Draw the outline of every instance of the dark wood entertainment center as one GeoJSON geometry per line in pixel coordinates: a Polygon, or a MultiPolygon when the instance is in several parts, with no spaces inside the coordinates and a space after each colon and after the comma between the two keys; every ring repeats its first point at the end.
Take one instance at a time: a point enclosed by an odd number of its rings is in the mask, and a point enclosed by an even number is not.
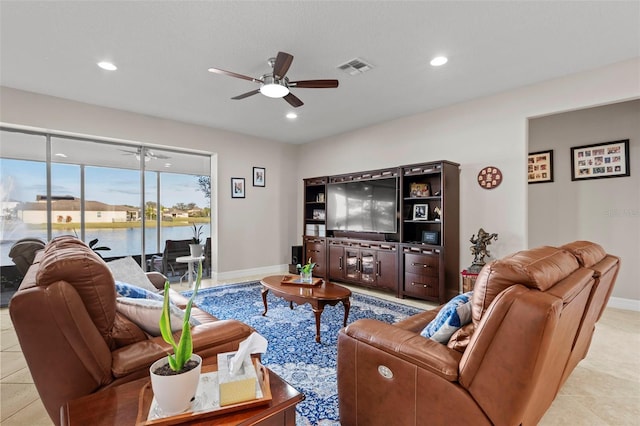
{"type": "Polygon", "coordinates": [[[326,279],[364,286],[390,292],[401,298],[409,297],[443,303],[459,293],[459,164],[447,161],[436,161],[378,170],[304,179],[303,233],[304,261],[310,258],[317,264],[313,275],[326,279]],[[385,233],[341,231],[327,229],[327,185],[344,182],[369,181],[396,177],[397,216],[396,233],[385,233]]]}

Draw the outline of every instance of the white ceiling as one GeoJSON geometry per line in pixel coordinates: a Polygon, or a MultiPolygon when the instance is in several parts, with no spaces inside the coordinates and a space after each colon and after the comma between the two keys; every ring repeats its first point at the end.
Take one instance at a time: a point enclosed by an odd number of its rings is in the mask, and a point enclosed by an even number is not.
{"type": "Polygon", "coordinates": [[[0,83],[5,86],[145,114],[184,121],[290,143],[303,143],[389,120],[640,56],[640,1],[411,1],[279,1],[0,1],[0,83]],[[300,118],[292,122],[283,116],[292,109],[285,101],[257,95],[238,101],[229,98],[258,88],[257,83],[206,72],[210,66],[257,77],[268,71],[267,59],[282,50],[295,56],[287,75],[291,80],[340,79],[338,89],[292,89],[305,105],[297,109],[300,118]],[[353,77],[338,70],[337,66],[357,57],[373,64],[375,69],[353,77]],[[441,53],[449,57],[448,65],[432,68],[428,60],[441,53]],[[120,69],[110,73],[95,67],[100,60],[112,60],[120,69]]]}

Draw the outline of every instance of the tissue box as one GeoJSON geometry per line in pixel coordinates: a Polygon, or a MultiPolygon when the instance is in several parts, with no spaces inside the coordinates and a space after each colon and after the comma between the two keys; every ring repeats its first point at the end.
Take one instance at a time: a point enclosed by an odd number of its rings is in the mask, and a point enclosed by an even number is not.
{"type": "Polygon", "coordinates": [[[242,360],[242,366],[238,374],[232,375],[230,371],[230,361],[237,352],[228,352],[226,353],[218,354],[218,371],[219,387],[220,407],[224,406],[252,400],[257,398],[257,391],[258,381],[255,367],[249,354],[242,360]]]}

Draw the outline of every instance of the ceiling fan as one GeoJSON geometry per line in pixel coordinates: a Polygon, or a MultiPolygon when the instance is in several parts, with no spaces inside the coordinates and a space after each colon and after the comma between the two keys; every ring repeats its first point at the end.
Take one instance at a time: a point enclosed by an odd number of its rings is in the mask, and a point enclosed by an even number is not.
{"type": "Polygon", "coordinates": [[[291,81],[285,76],[293,60],[293,56],[284,52],[278,52],[277,57],[268,59],[268,64],[273,68],[273,72],[265,74],[260,78],[255,78],[220,69],[216,68],[208,68],[209,72],[225,75],[251,81],[256,83],[260,83],[260,88],[231,98],[231,99],[238,100],[260,93],[268,97],[277,98],[283,98],[292,106],[296,108],[302,106],[303,102],[289,91],[293,87],[304,88],[337,88],[339,83],[338,80],[331,79],[313,80],[291,81]]]}
{"type": "MultiPolygon", "coordinates": [[[[164,155],[156,154],[152,151],[148,149],[146,149],[144,154],[145,162],[152,160],[159,159],[169,159],[170,157],[164,155]]],[[[135,155],[136,159],[140,160],[142,149],[138,148],[135,150],[117,149],[125,153],[124,155],[135,155]]]]}

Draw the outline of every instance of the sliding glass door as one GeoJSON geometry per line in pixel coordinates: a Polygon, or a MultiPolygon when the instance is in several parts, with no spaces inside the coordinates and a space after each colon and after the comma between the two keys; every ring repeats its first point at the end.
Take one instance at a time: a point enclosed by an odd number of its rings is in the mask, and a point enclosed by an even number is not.
{"type": "Polygon", "coordinates": [[[47,134],[25,133],[11,129],[1,129],[0,134],[0,175],[2,179],[2,212],[0,227],[1,266],[13,264],[8,255],[11,245],[19,239],[27,237],[46,239],[65,234],[75,235],[87,242],[98,239],[97,245],[109,247],[109,251],[99,252],[105,257],[140,256],[141,265],[152,254],[162,254],[166,239],[190,239],[193,235],[193,225],[202,226],[202,245],[210,235],[210,204],[208,195],[202,191],[198,182],[203,178],[210,179],[210,156],[206,155],[106,141],[47,134]]]}

